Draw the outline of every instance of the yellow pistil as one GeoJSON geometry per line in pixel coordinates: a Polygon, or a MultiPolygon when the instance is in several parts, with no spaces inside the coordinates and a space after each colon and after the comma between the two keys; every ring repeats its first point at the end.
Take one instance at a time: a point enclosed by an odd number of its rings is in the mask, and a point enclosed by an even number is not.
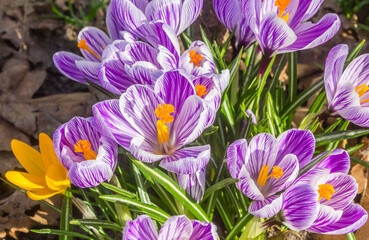
{"type": "Polygon", "coordinates": [[[319,195],[319,200],[321,200],[323,198],[328,199],[326,200],[330,201],[332,196],[335,192],[335,191],[334,187],[330,184],[321,184],[317,187],[319,187],[318,191],[319,195]]]}
{"type": "Polygon", "coordinates": [[[190,58],[191,58],[190,63],[194,63],[196,67],[199,67],[199,65],[201,61],[203,58],[201,54],[197,54],[196,51],[193,50],[189,52],[190,58]]]}
{"type": "Polygon", "coordinates": [[[155,109],[155,113],[158,118],[160,118],[161,119],[157,121],[157,125],[158,139],[159,143],[162,144],[165,142],[169,142],[169,130],[167,126],[164,124],[168,123],[173,122],[174,119],[172,115],[169,114],[174,113],[175,109],[173,105],[167,104],[164,103],[163,105],[159,104],[158,108],[155,109]]]}
{"type": "Polygon", "coordinates": [[[92,54],[100,60],[101,60],[101,57],[95,53],[95,52],[91,50],[89,46],[87,44],[85,40],[86,39],[81,39],[78,44],[78,46],[77,44],[78,48],[83,49],[87,51],[92,54]]]}
{"type": "Polygon", "coordinates": [[[259,184],[259,186],[264,186],[266,183],[267,179],[273,177],[277,179],[283,176],[283,172],[282,168],[278,167],[279,166],[274,166],[270,175],[268,175],[269,170],[269,166],[265,164],[264,165],[261,170],[258,177],[257,184],[259,184]]]}
{"type": "Polygon", "coordinates": [[[92,160],[96,159],[97,155],[91,148],[91,143],[87,140],[80,140],[74,145],[75,151],[76,152],[82,152],[84,155],[85,160],[92,160]]]}
{"type": "Polygon", "coordinates": [[[290,3],[292,1],[290,0],[276,0],[275,5],[276,6],[279,8],[279,13],[278,17],[279,17],[286,21],[286,22],[288,21],[289,13],[285,13],[287,12],[285,11],[290,3]]]}
{"type": "MultiPolygon", "coordinates": [[[[355,88],[355,90],[358,94],[360,99],[368,90],[369,92],[369,88],[368,85],[364,84],[360,85],[355,88]]],[[[360,101],[360,103],[362,103],[369,102],[369,99],[364,100],[360,101]]]]}
{"type": "Polygon", "coordinates": [[[202,85],[198,84],[195,86],[196,93],[197,91],[197,96],[201,97],[207,94],[208,93],[206,87],[202,85]]]}

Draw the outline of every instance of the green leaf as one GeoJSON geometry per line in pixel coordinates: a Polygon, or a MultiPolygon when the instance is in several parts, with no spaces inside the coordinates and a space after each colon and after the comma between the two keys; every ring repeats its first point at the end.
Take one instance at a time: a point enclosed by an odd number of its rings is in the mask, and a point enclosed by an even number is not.
{"type": "Polygon", "coordinates": [[[237,234],[241,232],[241,231],[244,227],[254,216],[248,213],[248,214],[245,215],[240,219],[238,221],[231,230],[228,234],[225,240],[230,240],[234,238],[237,234]]]}
{"type": "Polygon", "coordinates": [[[103,196],[98,196],[102,199],[111,202],[118,203],[129,206],[134,207],[145,213],[149,215],[153,218],[159,221],[164,222],[170,217],[170,215],[158,207],[154,205],[143,203],[136,200],[117,195],[101,195],[103,196]]]}
{"type": "Polygon", "coordinates": [[[288,68],[289,77],[288,94],[288,103],[293,103],[296,98],[297,90],[297,57],[296,52],[292,52],[287,55],[289,55],[288,68]]]}
{"type": "Polygon", "coordinates": [[[359,45],[355,47],[355,49],[351,52],[346,60],[346,65],[347,65],[354,60],[359,53],[363,47],[366,41],[365,38],[359,45]]]}
{"type": "Polygon", "coordinates": [[[40,234],[49,234],[58,235],[62,237],[69,237],[69,239],[73,239],[71,238],[76,237],[84,239],[94,239],[92,238],[87,236],[79,233],[68,231],[52,229],[38,229],[40,230],[31,229],[31,231],[40,234]]]}
{"type": "Polygon", "coordinates": [[[90,1],[89,4],[89,10],[87,15],[85,19],[86,21],[87,19],[87,22],[93,19],[93,17],[94,19],[98,10],[104,7],[105,2],[104,0],[102,1],[90,1]]]}
{"type": "Polygon", "coordinates": [[[126,197],[133,198],[133,199],[136,198],[136,194],[130,192],[126,190],[110,184],[102,182],[101,185],[102,185],[106,188],[119,194],[126,197]]]}
{"type": "MultiPolygon", "coordinates": [[[[73,229],[71,225],[69,224],[70,220],[70,216],[72,216],[72,200],[71,202],[72,195],[69,188],[68,188],[65,193],[62,205],[62,212],[60,220],[60,230],[68,232],[69,231],[73,231],[73,229]]],[[[72,240],[72,237],[67,235],[61,235],[59,239],[62,240],[72,240]]]]}
{"type": "Polygon", "coordinates": [[[339,141],[346,139],[350,139],[359,137],[364,135],[369,134],[369,129],[360,129],[356,130],[340,131],[339,131],[328,133],[323,133],[315,136],[316,142],[316,146],[320,146],[324,145],[329,144],[332,142],[339,141]]]}
{"type": "Polygon", "coordinates": [[[82,225],[89,226],[106,228],[118,231],[119,232],[121,232],[122,231],[124,227],[112,222],[108,221],[101,220],[97,219],[75,219],[70,221],[70,223],[74,225],[82,225]]]}
{"type": "Polygon", "coordinates": [[[350,157],[351,162],[359,164],[367,168],[369,168],[369,164],[368,163],[358,159],[354,157],[350,157]]]}
{"type": "Polygon", "coordinates": [[[350,240],[356,240],[354,233],[348,233],[347,235],[347,239],[350,240]]]}
{"type": "Polygon", "coordinates": [[[182,32],[181,36],[180,34],[181,38],[181,39],[185,49],[188,49],[189,47],[192,43],[192,41],[190,37],[184,32],[182,32]]]}
{"type": "Polygon", "coordinates": [[[318,91],[324,86],[324,82],[323,78],[307,89],[302,92],[296,99],[296,100],[287,106],[285,110],[284,110],[281,118],[282,122],[286,120],[288,116],[292,113],[306,101],[307,101],[308,98],[318,91]]]}
{"type": "Polygon", "coordinates": [[[352,147],[346,149],[346,152],[350,155],[360,149],[364,144],[360,144],[356,145],[352,147]]]}
{"type": "Polygon", "coordinates": [[[229,185],[239,181],[238,179],[228,178],[226,178],[219,182],[218,182],[210,187],[205,191],[203,199],[202,198],[201,202],[204,202],[207,198],[211,196],[211,194],[229,185]]]}
{"type": "Polygon", "coordinates": [[[228,93],[229,89],[232,84],[233,80],[234,80],[236,75],[237,75],[239,68],[239,66],[243,51],[243,48],[241,48],[240,51],[237,56],[232,62],[229,66],[228,68],[230,72],[230,81],[228,86],[224,92],[223,95],[224,96],[228,93]]]}
{"type": "Polygon", "coordinates": [[[152,178],[162,186],[169,192],[191,212],[198,220],[203,221],[209,222],[208,216],[205,213],[201,206],[186,196],[186,192],[175,182],[168,176],[157,168],[152,168],[140,161],[132,159],[133,163],[140,169],[140,171],[144,172],[152,178]]]}

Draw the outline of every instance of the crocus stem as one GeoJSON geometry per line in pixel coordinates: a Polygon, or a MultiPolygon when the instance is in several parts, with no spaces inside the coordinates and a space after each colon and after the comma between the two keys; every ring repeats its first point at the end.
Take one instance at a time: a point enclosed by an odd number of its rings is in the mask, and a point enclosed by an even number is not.
{"type": "Polygon", "coordinates": [[[270,57],[269,57],[265,55],[264,54],[260,62],[259,74],[257,74],[263,76],[270,62],[270,57]]]}

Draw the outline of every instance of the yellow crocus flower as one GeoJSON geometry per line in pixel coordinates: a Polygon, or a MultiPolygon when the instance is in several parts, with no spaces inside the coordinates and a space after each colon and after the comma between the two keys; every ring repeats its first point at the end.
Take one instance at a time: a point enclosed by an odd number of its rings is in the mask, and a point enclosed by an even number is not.
{"type": "Polygon", "coordinates": [[[70,182],[67,176],[67,170],[58,160],[55,154],[52,141],[49,136],[43,133],[39,134],[39,142],[40,152],[39,152],[30,146],[20,141],[13,139],[10,145],[15,156],[27,172],[11,171],[6,172],[5,176],[8,181],[21,188],[25,189],[28,196],[29,197],[34,200],[39,200],[48,198],[57,194],[65,194],[66,189],[70,186],[70,182]]]}

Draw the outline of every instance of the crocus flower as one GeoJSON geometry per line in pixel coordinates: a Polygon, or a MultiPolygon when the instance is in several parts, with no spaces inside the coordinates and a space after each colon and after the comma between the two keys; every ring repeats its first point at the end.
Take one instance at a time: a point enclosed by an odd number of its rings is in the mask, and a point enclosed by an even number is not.
{"type": "Polygon", "coordinates": [[[136,158],[144,162],[153,162],[161,160],[160,166],[172,172],[179,174],[190,174],[198,172],[205,167],[210,158],[210,145],[181,148],[196,139],[200,135],[207,125],[209,117],[209,112],[204,106],[203,100],[197,96],[196,88],[190,79],[181,71],[177,70],[173,70],[165,73],[157,80],[153,89],[147,86],[139,85],[135,85],[128,88],[126,92],[122,94],[120,100],[110,100],[98,103],[93,106],[93,111],[95,118],[95,122],[99,129],[109,137],[129,151],[136,158]]]}
{"type": "Polygon", "coordinates": [[[324,159],[317,165],[297,180],[293,187],[292,187],[283,194],[283,203],[282,218],[285,224],[292,229],[297,230],[306,229],[311,232],[334,235],[345,234],[355,231],[365,224],[368,218],[368,214],[359,204],[352,203],[357,193],[358,185],[353,177],[347,174],[350,168],[350,160],[349,156],[344,150],[336,149],[329,156],[324,159]],[[296,196],[301,199],[296,201],[296,196]]]}
{"type": "Polygon", "coordinates": [[[27,172],[11,171],[6,172],[5,176],[7,180],[17,186],[26,190],[27,196],[34,200],[40,200],[48,198],[57,194],[64,194],[67,188],[71,186],[67,175],[67,171],[58,160],[55,154],[52,140],[46,134],[42,133],[39,136],[39,142],[40,152],[39,152],[28,145],[17,140],[12,140],[11,145],[12,150],[15,156],[27,172]]]}
{"type": "MultiPolygon", "coordinates": [[[[232,1],[229,0],[224,2],[230,2],[225,9],[218,10],[221,21],[228,23],[225,25],[229,28],[240,22],[243,17],[253,32],[260,47],[263,53],[266,57],[270,57],[277,51],[280,53],[290,52],[312,48],[320,45],[331,39],[336,33],[340,27],[340,21],[337,14],[327,14],[317,23],[313,23],[308,21],[318,10],[323,1],[319,0],[304,0],[300,1],[282,0],[245,0],[241,1],[243,11],[243,15],[239,13],[237,9],[239,5],[236,0],[232,1]]],[[[245,38],[248,38],[248,31],[245,31],[245,38]]],[[[215,1],[219,5],[221,1],[215,1]]]]}
{"type": "Polygon", "coordinates": [[[86,27],[81,30],[78,36],[78,45],[77,45],[80,49],[83,57],[80,56],[73,53],[63,51],[55,53],[53,57],[54,64],[61,73],[67,77],[78,82],[87,83],[85,79],[86,78],[96,84],[99,84],[98,75],[98,68],[102,58],[102,54],[105,47],[106,47],[113,42],[106,33],[99,29],[94,27],[86,27]]]}
{"type": "Polygon", "coordinates": [[[75,185],[83,188],[88,187],[93,187],[98,185],[104,181],[109,181],[112,177],[117,164],[117,144],[107,138],[95,129],[92,125],[93,118],[87,118],[75,117],[68,122],[60,126],[54,133],[53,139],[56,156],[68,171],[68,176],[71,182],[75,185]]]}
{"type": "Polygon", "coordinates": [[[129,32],[136,37],[144,39],[149,35],[153,35],[151,27],[149,26],[149,22],[159,20],[170,26],[177,35],[181,33],[194,22],[199,15],[203,5],[203,0],[151,0],[153,1],[145,0],[112,0],[109,6],[109,15],[117,22],[113,25],[119,25],[111,28],[118,29],[123,29],[129,32]]]}
{"type": "Polygon", "coordinates": [[[139,215],[135,220],[127,222],[123,231],[123,240],[143,239],[148,240],[171,240],[175,239],[188,240],[217,240],[219,239],[216,226],[212,223],[209,223],[196,220],[191,220],[184,216],[172,216],[164,223],[159,232],[159,235],[154,223],[149,216],[145,215],[139,215]]]}
{"type": "Polygon", "coordinates": [[[250,205],[248,211],[257,217],[266,218],[273,216],[279,212],[282,206],[282,200],[281,196],[275,194],[284,190],[294,182],[300,169],[310,162],[314,153],[315,141],[313,134],[309,131],[292,129],[283,133],[276,140],[272,135],[265,133],[257,134],[250,142],[248,146],[246,139],[238,140],[231,144],[227,151],[227,160],[228,168],[232,178],[241,180],[235,184],[237,188],[242,191],[245,195],[253,200],[250,205]]]}
{"type": "Polygon", "coordinates": [[[217,16],[221,23],[227,27],[232,32],[237,25],[234,36],[236,40],[236,46],[242,45],[246,48],[252,44],[256,40],[253,32],[250,27],[250,18],[248,18],[242,10],[242,2],[239,0],[213,0],[213,4],[214,10],[217,16]]]}
{"type": "Polygon", "coordinates": [[[358,57],[351,62],[343,72],[343,70],[346,59],[348,55],[348,46],[344,44],[340,44],[333,48],[330,52],[327,58],[326,63],[324,80],[327,98],[330,112],[335,115],[339,115],[345,119],[350,121],[353,123],[362,127],[369,127],[369,86],[368,88],[369,80],[369,54],[365,54],[358,57]]]}

